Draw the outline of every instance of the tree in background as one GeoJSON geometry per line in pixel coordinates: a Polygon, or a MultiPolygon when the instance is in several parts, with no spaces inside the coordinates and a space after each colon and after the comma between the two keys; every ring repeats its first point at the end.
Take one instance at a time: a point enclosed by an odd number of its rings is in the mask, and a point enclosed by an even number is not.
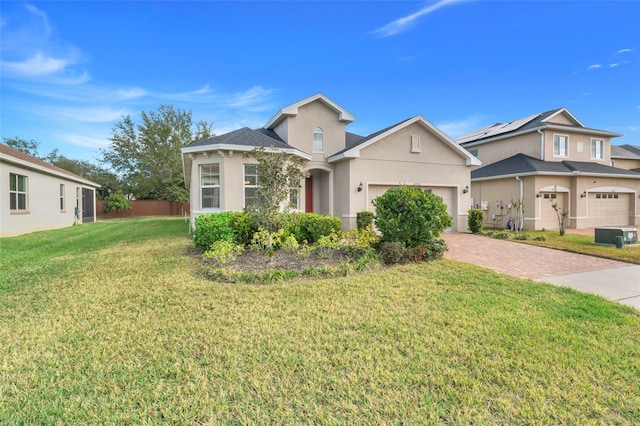
{"type": "Polygon", "coordinates": [[[131,206],[129,200],[125,196],[122,191],[118,190],[118,191],[112,193],[105,197],[103,205],[103,212],[108,213],[112,211],[119,212],[125,210],[130,210],[131,206]]]}
{"type": "Polygon", "coordinates": [[[108,164],[121,175],[127,191],[137,199],[163,199],[175,201],[187,201],[189,197],[184,182],[180,149],[189,144],[213,136],[211,123],[200,121],[193,125],[191,111],[176,109],[171,105],[161,105],[157,111],[141,112],[141,122],[136,125],[130,115],[126,116],[114,126],[110,140],[111,144],[109,148],[102,150],[102,161],[108,164]]]}
{"type": "Polygon", "coordinates": [[[12,148],[25,153],[33,157],[39,158],[39,153],[38,153],[40,142],[33,140],[28,141],[25,139],[17,137],[12,138],[8,138],[4,137],[3,140],[4,144],[12,148]]]}

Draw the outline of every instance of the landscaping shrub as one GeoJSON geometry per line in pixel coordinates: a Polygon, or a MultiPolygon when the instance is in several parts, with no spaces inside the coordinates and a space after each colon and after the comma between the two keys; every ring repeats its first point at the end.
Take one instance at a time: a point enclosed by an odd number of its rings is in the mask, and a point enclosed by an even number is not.
{"type": "Polygon", "coordinates": [[[361,231],[371,229],[373,228],[374,215],[373,212],[367,211],[361,211],[357,213],[356,218],[357,230],[361,231]]]}
{"type": "Polygon", "coordinates": [[[194,240],[195,244],[205,250],[209,250],[215,241],[227,241],[232,242],[234,239],[234,234],[230,224],[232,212],[221,212],[219,213],[213,213],[198,216],[195,221],[194,240]]]}
{"type": "Polygon", "coordinates": [[[305,213],[296,215],[297,220],[292,223],[290,228],[288,231],[301,243],[306,241],[310,244],[315,244],[322,236],[329,236],[334,233],[338,234],[341,233],[342,226],[339,218],[331,216],[324,216],[313,213],[305,213]]]}
{"type": "Polygon", "coordinates": [[[378,247],[379,254],[383,262],[387,264],[403,264],[412,262],[416,263],[438,259],[442,257],[444,253],[448,248],[444,240],[438,239],[433,239],[419,246],[409,247],[402,243],[396,242],[382,242],[378,247]]]}
{"type": "Polygon", "coordinates": [[[214,241],[209,250],[203,252],[203,258],[213,260],[219,265],[224,265],[234,261],[238,255],[242,253],[244,249],[243,245],[224,240],[214,241]]]}
{"type": "Polygon", "coordinates": [[[484,211],[480,209],[475,209],[473,208],[468,211],[468,225],[469,229],[473,234],[477,234],[481,233],[483,229],[484,217],[484,211]]]}
{"type": "Polygon", "coordinates": [[[130,210],[131,206],[129,201],[126,197],[123,192],[119,190],[110,194],[104,199],[103,206],[103,212],[108,213],[112,211],[116,211],[117,212],[125,210],[130,210]]]}
{"type": "Polygon", "coordinates": [[[446,206],[440,197],[415,187],[401,186],[397,188],[391,188],[384,194],[373,201],[376,208],[375,222],[376,226],[381,233],[383,242],[394,242],[401,243],[408,247],[418,247],[438,237],[443,230],[452,225],[452,219],[446,211],[446,206]]]}
{"type": "Polygon", "coordinates": [[[244,212],[232,212],[230,220],[230,226],[233,232],[233,239],[235,243],[244,246],[250,245],[253,236],[258,229],[257,224],[252,219],[250,215],[244,212]]]}
{"type": "Polygon", "coordinates": [[[403,243],[399,242],[381,242],[378,249],[380,257],[385,264],[400,264],[407,263],[407,256],[406,247],[403,243]]]}

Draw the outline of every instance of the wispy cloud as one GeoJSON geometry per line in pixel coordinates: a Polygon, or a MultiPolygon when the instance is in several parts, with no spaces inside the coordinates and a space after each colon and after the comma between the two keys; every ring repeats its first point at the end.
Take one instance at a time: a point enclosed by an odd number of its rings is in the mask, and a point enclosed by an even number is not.
{"type": "Polygon", "coordinates": [[[620,55],[618,54],[623,54],[632,52],[635,50],[630,48],[629,48],[623,48],[625,49],[620,49],[614,54],[620,55]]]}
{"type": "Polygon", "coordinates": [[[69,63],[69,61],[46,56],[42,52],[38,52],[34,56],[19,62],[4,61],[0,62],[2,72],[5,76],[12,77],[34,77],[52,74],[64,70],[69,63]]]}
{"type": "Polygon", "coordinates": [[[603,66],[600,64],[594,64],[587,66],[587,68],[585,69],[589,70],[601,68],[603,66]]]}
{"type": "Polygon", "coordinates": [[[436,126],[449,136],[455,138],[469,133],[476,130],[482,126],[483,122],[483,117],[479,114],[475,114],[461,119],[436,124],[436,126]]]}
{"type": "Polygon", "coordinates": [[[254,86],[245,91],[237,93],[232,96],[227,100],[226,105],[235,108],[242,108],[251,111],[263,111],[271,108],[271,102],[274,96],[277,91],[274,89],[266,89],[261,86],[254,86]]]}
{"type": "Polygon", "coordinates": [[[375,30],[371,33],[384,37],[388,37],[396,35],[406,31],[419,20],[418,19],[436,11],[445,6],[471,0],[441,0],[435,3],[427,5],[418,11],[414,13],[398,19],[375,30]]]}

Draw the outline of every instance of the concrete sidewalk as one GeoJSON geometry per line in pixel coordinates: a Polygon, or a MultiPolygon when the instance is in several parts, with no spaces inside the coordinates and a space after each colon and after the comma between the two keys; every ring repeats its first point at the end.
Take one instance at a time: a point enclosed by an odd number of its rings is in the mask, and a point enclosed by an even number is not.
{"type": "MultiPolygon", "coordinates": [[[[498,272],[576,289],[576,290],[600,295],[608,299],[640,309],[640,265],[633,265],[628,263],[561,251],[552,249],[465,233],[450,233],[441,235],[449,247],[449,251],[445,253],[445,257],[486,267],[498,272]]],[[[640,250],[640,248],[626,248],[633,250],[640,250]]]]}

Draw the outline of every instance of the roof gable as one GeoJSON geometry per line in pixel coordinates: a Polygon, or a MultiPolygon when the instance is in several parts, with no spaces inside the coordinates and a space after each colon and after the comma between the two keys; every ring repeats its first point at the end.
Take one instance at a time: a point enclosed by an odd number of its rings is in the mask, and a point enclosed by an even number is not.
{"type": "Polygon", "coordinates": [[[539,121],[546,123],[552,123],[566,125],[572,125],[581,127],[586,128],[570,111],[565,108],[562,108],[557,110],[545,118],[539,121]]]}
{"type": "Polygon", "coordinates": [[[423,126],[443,142],[450,145],[450,147],[466,160],[466,165],[481,165],[480,161],[474,156],[464,149],[421,115],[416,116],[408,119],[383,129],[368,136],[357,139],[352,137],[347,139],[349,143],[345,149],[327,158],[327,161],[331,163],[350,158],[359,158],[361,150],[397,132],[402,129],[415,123],[419,123],[423,126]]]}
{"type": "Polygon", "coordinates": [[[280,109],[265,125],[264,129],[273,129],[281,122],[288,117],[296,116],[299,112],[299,108],[310,103],[317,101],[321,102],[337,113],[339,121],[347,123],[353,122],[356,118],[352,114],[328,98],[323,93],[319,93],[280,109]]]}

